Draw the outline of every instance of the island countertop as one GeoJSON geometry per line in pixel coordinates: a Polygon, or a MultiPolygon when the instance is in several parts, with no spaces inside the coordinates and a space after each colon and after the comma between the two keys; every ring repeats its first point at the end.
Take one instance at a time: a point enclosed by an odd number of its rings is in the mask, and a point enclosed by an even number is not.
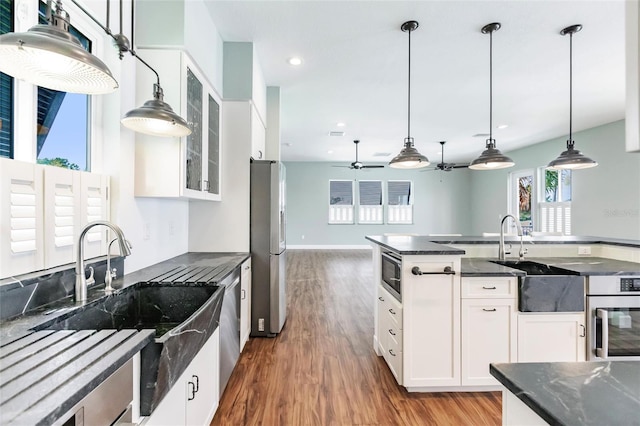
{"type": "Polygon", "coordinates": [[[377,244],[386,249],[402,255],[464,255],[465,251],[461,249],[451,247],[433,242],[432,237],[424,236],[408,236],[400,235],[398,236],[366,236],[365,238],[370,241],[377,244]]]}
{"type": "Polygon", "coordinates": [[[640,361],[614,361],[612,362],[578,362],[491,364],[490,373],[503,385],[550,425],[640,425],[640,361]]]}

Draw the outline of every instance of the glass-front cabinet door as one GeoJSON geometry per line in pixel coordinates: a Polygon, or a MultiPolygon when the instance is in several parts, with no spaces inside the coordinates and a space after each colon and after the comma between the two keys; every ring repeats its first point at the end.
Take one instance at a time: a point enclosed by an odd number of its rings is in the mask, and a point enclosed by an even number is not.
{"type": "Polygon", "coordinates": [[[202,158],[203,141],[202,137],[203,121],[203,85],[194,74],[191,68],[187,67],[187,105],[186,118],[191,127],[192,133],[186,137],[186,188],[191,190],[202,191],[202,158]]]}
{"type": "Polygon", "coordinates": [[[205,188],[208,193],[219,197],[221,195],[220,180],[221,167],[220,162],[221,157],[220,121],[220,102],[210,94],[208,96],[208,124],[207,143],[208,147],[207,160],[208,165],[207,172],[207,183],[205,188]]]}

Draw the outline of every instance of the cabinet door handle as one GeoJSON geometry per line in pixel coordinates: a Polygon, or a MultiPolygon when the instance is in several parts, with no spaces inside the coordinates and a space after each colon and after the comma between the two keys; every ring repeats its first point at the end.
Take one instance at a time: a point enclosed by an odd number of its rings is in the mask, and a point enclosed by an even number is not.
{"type": "Polygon", "coordinates": [[[386,300],[380,296],[378,298],[379,301],[383,302],[386,300]]]}
{"type": "Polygon", "coordinates": [[[396,355],[391,348],[390,350],[389,348],[389,354],[395,357],[396,355]]]}
{"type": "Polygon", "coordinates": [[[199,377],[196,375],[192,375],[192,378],[195,379],[195,387],[194,394],[198,392],[199,390],[199,377]]]}
{"type": "Polygon", "coordinates": [[[394,329],[390,329],[388,330],[389,334],[391,334],[392,336],[396,336],[396,333],[392,330],[394,329]]]}
{"type": "Polygon", "coordinates": [[[496,312],[496,308],[493,308],[489,309],[483,308],[482,310],[486,312],[496,312]]]}
{"type": "Polygon", "coordinates": [[[389,311],[392,315],[396,315],[396,312],[392,309],[390,307],[389,311]]]}
{"type": "Polygon", "coordinates": [[[245,289],[242,289],[241,292],[241,299],[244,300],[245,300],[246,296],[246,292],[245,289]]]}
{"type": "Polygon", "coordinates": [[[586,329],[585,325],[581,324],[579,324],[581,331],[579,338],[580,337],[586,337],[586,329]]]}
{"type": "Polygon", "coordinates": [[[486,290],[496,290],[496,287],[494,286],[490,287],[485,286],[481,287],[486,290]]]}
{"type": "Polygon", "coordinates": [[[190,394],[188,397],[188,401],[194,400],[195,398],[195,383],[191,381],[189,381],[188,384],[190,394]]]}
{"type": "Polygon", "coordinates": [[[456,272],[452,270],[451,266],[446,266],[442,272],[422,272],[418,266],[414,266],[411,270],[412,274],[415,275],[455,275],[456,272]]]}
{"type": "Polygon", "coordinates": [[[209,181],[207,180],[203,180],[204,184],[203,185],[203,191],[209,191],[209,181]]]}
{"type": "Polygon", "coordinates": [[[250,266],[248,265],[247,266],[246,265],[244,269],[246,270],[249,270],[250,268],[250,266]]]}

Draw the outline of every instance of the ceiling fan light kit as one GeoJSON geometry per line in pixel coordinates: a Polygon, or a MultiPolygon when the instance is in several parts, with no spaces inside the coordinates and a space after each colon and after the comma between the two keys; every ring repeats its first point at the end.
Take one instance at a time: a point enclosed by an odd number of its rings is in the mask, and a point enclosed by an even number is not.
{"type": "Polygon", "coordinates": [[[584,155],[578,150],[574,149],[574,142],[572,138],[572,39],[573,35],[581,30],[582,26],[578,24],[564,28],[560,33],[563,36],[568,34],[570,39],[570,53],[569,70],[570,74],[569,107],[569,136],[567,142],[567,149],[561,153],[558,157],[550,162],[546,167],[554,170],[569,169],[584,169],[594,167],[598,165],[596,161],[584,155]]]}
{"type": "Polygon", "coordinates": [[[492,136],[493,127],[492,122],[492,66],[492,36],[494,32],[500,29],[501,24],[496,22],[485,25],[481,31],[484,34],[489,34],[490,38],[490,74],[489,125],[489,137],[486,141],[486,148],[479,157],[473,160],[468,167],[473,170],[493,170],[511,167],[515,164],[512,159],[502,153],[496,147],[495,139],[492,136]]]}
{"type": "Polygon", "coordinates": [[[408,97],[407,120],[408,126],[407,136],[404,140],[404,146],[398,155],[391,160],[389,164],[391,168],[408,169],[413,169],[426,167],[430,164],[428,158],[420,153],[414,146],[414,140],[410,135],[411,79],[411,33],[417,29],[420,24],[416,21],[407,21],[401,25],[401,30],[408,33],[408,48],[409,53],[408,58],[408,97]]]}

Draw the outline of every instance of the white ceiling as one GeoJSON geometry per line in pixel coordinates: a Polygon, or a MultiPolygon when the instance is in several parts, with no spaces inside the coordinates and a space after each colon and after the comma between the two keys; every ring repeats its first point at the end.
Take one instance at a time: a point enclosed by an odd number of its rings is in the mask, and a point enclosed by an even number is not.
{"type": "Polygon", "coordinates": [[[583,24],[583,29],[573,37],[573,132],[624,118],[625,89],[624,60],[624,0],[524,1],[227,1],[207,0],[207,6],[224,41],[253,41],[268,86],[281,87],[281,158],[286,161],[354,161],[353,139],[360,139],[360,161],[386,163],[399,152],[407,133],[407,95],[408,35],[399,28],[406,20],[417,20],[421,26],[411,34],[411,131],[416,147],[434,163],[440,160],[438,140],[447,140],[445,161],[470,161],[483,150],[486,138],[472,135],[489,132],[489,36],[479,31],[486,24],[499,21],[503,27],[493,35],[493,128],[498,148],[504,152],[567,134],[569,126],[569,37],[559,35],[560,29],[573,24],[583,24]],[[291,56],[301,56],[305,62],[294,68],[286,62],[291,56]],[[329,137],[329,131],[345,130],[345,137],[329,137]],[[342,130],[336,126],[339,121],[347,124],[342,130]],[[510,126],[501,130],[495,128],[502,123],[510,126]],[[391,154],[385,157],[373,155],[380,152],[391,154]]]}

